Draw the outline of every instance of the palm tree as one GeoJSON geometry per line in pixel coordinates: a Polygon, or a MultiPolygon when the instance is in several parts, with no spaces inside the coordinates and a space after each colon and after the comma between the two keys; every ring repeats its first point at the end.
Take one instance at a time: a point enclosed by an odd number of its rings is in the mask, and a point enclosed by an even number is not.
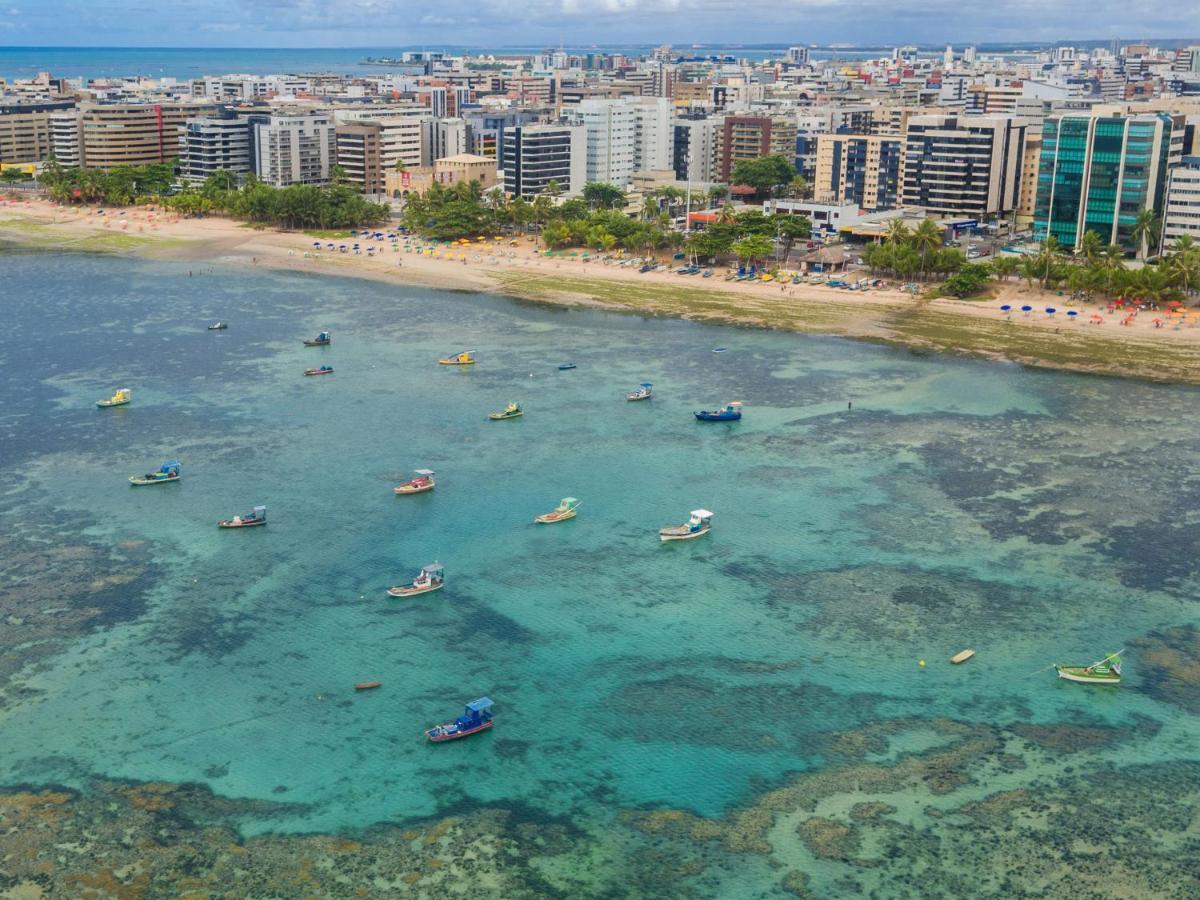
{"type": "Polygon", "coordinates": [[[643,221],[649,221],[658,216],[660,211],[658,201],[656,197],[651,195],[645,197],[643,203],[641,213],[643,221]]]}
{"type": "Polygon", "coordinates": [[[902,218],[898,217],[888,220],[886,235],[886,240],[895,244],[903,243],[909,236],[910,232],[902,218]]]}
{"type": "Polygon", "coordinates": [[[1145,259],[1151,254],[1151,250],[1157,243],[1160,230],[1160,221],[1152,208],[1146,208],[1139,213],[1130,232],[1131,239],[1138,245],[1138,258],[1145,259]]]}
{"type": "Polygon", "coordinates": [[[936,253],[943,245],[943,236],[941,231],[932,219],[927,218],[922,220],[912,236],[914,248],[919,252],[921,259],[921,273],[926,274],[930,253],[936,253]]]}
{"type": "Polygon", "coordinates": [[[800,175],[796,175],[791,181],[788,187],[788,194],[794,199],[803,199],[807,194],[809,190],[809,185],[807,179],[800,175]]]}
{"type": "Polygon", "coordinates": [[[736,212],[731,204],[726,202],[719,211],[716,217],[717,224],[726,225],[731,225],[736,221],[737,217],[736,212]]]}
{"type": "Polygon", "coordinates": [[[1100,236],[1096,231],[1089,229],[1084,234],[1080,240],[1079,246],[1076,252],[1080,255],[1090,264],[1095,262],[1104,252],[1104,245],[1100,236]]]}

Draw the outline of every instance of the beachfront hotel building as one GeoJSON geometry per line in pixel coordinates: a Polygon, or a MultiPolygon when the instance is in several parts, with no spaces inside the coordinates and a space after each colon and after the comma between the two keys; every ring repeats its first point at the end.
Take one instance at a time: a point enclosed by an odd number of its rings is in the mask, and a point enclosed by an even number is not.
{"type": "Polygon", "coordinates": [[[1171,169],[1168,179],[1163,210],[1161,236],[1161,249],[1167,249],[1177,238],[1189,236],[1200,243],[1200,157],[1186,157],[1180,166],[1171,169]]]}
{"type": "Polygon", "coordinates": [[[1162,210],[1172,158],[1175,123],[1170,114],[1160,113],[1130,116],[1085,114],[1052,116],[1044,122],[1033,228],[1035,238],[1042,241],[1051,234],[1067,248],[1077,248],[1085,232],[1094,230],[1105,244],[1117,244],[1130,251],[1137,250],[1132,234],[1137,217],[1144,209],[1162,210]]]}
{"type": "Polygon", "coordinates": [[[818,136],[815,175],[812,187],[814,199],[823,203],[852,204],[865,211],[889,210],[898,207],[901,172],[902,141],[899,137],[882,135],[829,134],[818,136]]]}
{"type": "Polygon", "coordinates": [[[252,171],[251,135],[252,123],[248,118],[224,117],[200,117],[188,119],[181,130],[179,142],[179,171],[182,178],[198,184],[222,169],[242,176],[252,171]]]}
{"type": "Polygon", "coordinates": [[[587,128],[581,125],[542,124],[516,126],[505,131],[501,162],[506,195],[531,200],[543,192],[554,181],[563,196],[580,194],[587,179],[587,128]]]}
{"type": "Polygon", "coordinates": [[[937,216],[979,221],[1015,211],[1019,197],[1021,168],[1028,120],[1020,117],[1001,117],[930,115],[909,117],[905,133],[901,205],[920,208],[937,216]]]}
{"type": "Polygon", "coordinates": [[[78,108],[51,113],[49,117],[50,145],[51,152],[58,164],[66,168],[77,168],[85,166],[78,108]]]}
{"type": "Polygon", "coordinates": [[[299,115],[273,115],[265,122],[256,123],[253,127],[254,151],[254,171],[262,181],[276,187],[284,187],[293,184],[324,184],[329,181],[330,169],[337,158],[336,130],[331,116],[323,114],[299,115]]]}

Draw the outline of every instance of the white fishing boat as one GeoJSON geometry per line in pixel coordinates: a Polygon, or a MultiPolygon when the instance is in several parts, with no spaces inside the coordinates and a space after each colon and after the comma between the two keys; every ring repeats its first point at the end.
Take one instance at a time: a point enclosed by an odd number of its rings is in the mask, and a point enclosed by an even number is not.
{"type": "Polygon", "coordinates": [[[659,532],[660,541],[666,542],[671,541],[688,540],[700,537],[709,532],[711,528],[711,519],[714,513],[704,509],[698,509],[692,511],[688,522],[682,525],[662,528],[659,532]]]}

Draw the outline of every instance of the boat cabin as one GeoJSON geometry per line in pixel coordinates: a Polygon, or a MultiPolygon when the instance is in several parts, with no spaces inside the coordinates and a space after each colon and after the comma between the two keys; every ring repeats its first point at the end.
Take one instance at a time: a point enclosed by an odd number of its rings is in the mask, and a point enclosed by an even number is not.
{"type": "Polygon", "coordinates": [[[691,512],[688,524],[689,529],[695,531],[710,525],[710,521],[714,513],[704,509],[698,509],[691,512]]]}
{"type": "Polygon", "coordinates": [[[444,567],[438,563],[423,566],[417,578],[414,582],[415,585],[436,584],[444,581],[444,567]]]}
{"type": "Polygon", "coordinates": [[[494,703],[489,698],[483,697],[470,702],[465,705],[464,715],[457,720],[455,724],[462,728],[472,728],[491,719],[493,715],[491,710],[494,703]]]}
{"type": "Polygon", "coordinates": [[[432,470],[424,469],[419,469],[414,471],[414,473],[417,477],[411,480],[413,484],[421,484],[428,483],[436,473],[432,470]]]}
{"type": "Polygon", "coordinates": [[[181,464],[177,461],[170,461],[163,464],[155,475],[155,477],[164,478],[176,478],[180,476],[181,472],[181,464]]]}

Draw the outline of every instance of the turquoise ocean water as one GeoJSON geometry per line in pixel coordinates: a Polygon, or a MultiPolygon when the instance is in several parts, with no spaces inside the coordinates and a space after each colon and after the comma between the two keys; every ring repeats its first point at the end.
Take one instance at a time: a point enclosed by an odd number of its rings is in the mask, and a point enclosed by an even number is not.
{"type": "Polygon", "coordinates": [[[94,777],[207,783],[222,796],[284,800],[295,810],[246,822],[245,832],[344,830],[492,803],[518,803],[600,829],[622,810],[680,808],[715,817],[787,777],[835,763],[821,737],[907,716],[989,724],[1156,724],[1138,761],[1195,758],[1198,720],[1139,680],[1136,654],[1123,689],[1100,693],[1055,680],[1048,663],[1090,661],[1159,628],[1197,623],[1197,390],[1043,372],[828,339],[529,305],[491,296],[203,265],[13,252],[1,257],[0,531],[33,541],[145,547],[149,574],[110,600],[109,621],[17,676],[25,692],[0,711],[0,784],[81,784],[94,777]],[[429,746],[420,733],[484,693],[497,702],[494,732],[451,745],[429,746]],[[715,511],[713,534],[693,543],[661,545],[655,532],[699,506],[715,511]],[[435,559],[447,567],[445,591],[401,602],[383,593],[435,559]],[[133,489],[125,479],[175,457],[184,464],[181,484],[133,489]],[[736,398],[747,404],[741,424],[699,425],[690,411],[736,398]],[[267,528],[219,532],[214,522],[262,502],[270,508],[267,528]],[[390,489],[422,466],[438,471],[436,492],[397,498],[390,489]],[[567,494],[584,500],[577,520],[550,527],[530,523],[567,494]],[[527,406],[524,420],[488,423],[485,415],[514,399],[527,406]],[[480,363],[469,369],[436,366],[437,357],[471,347],[480,363]],[[93,403],[121,386],[133,389],[131,407],[101,411],[93,403]],[[644,380],[656,385],[652,402],[626,403],[622,394],[644,380]],[[300,340],[328,328],[333,346],[307,349],[300,340]],[[969,645],[979,656],[960,668],[945,659],[969,645]],[[304,379],[302,369],[325,362],[334,376],[304,379]],[[356,696],[351,684],[371,678],[385,687],[356,696]],[[231,323],[224,333],[204,330],[217,317],[231,323]]]}

